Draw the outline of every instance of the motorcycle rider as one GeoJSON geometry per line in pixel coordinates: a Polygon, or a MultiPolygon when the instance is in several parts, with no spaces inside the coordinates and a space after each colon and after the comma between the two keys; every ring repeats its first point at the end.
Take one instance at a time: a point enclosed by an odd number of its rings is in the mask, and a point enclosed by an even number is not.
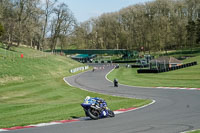
{"type": "Polygon", "coordinates": [[[91,98],[93,97],[87,96],[84,101],[86,103],[90,103],[98,105],[98,107],[102,107],[102,104],[105,100],[102,99],[97,97],[91,98]]]}
{"type": "Polygon", "coordinates": [[[114,87],[118,87],[118,81],[115,77],[113,83],[114,83],[114,87]]]}
{"type": "Polygon", "coordinates": [[[107,105],[106,101],[98,97],[95,97],[93,98],[89,96],[88,96],[84,99],[84,103],[81,104],[81,105],[83,108],[85,112],[86,116],[91,117],[89,118],[94,119],[96,120],[100,118],[107,117],[113,117],[115,116],[114,112],[110,110],[107,106],[107,105]]]}

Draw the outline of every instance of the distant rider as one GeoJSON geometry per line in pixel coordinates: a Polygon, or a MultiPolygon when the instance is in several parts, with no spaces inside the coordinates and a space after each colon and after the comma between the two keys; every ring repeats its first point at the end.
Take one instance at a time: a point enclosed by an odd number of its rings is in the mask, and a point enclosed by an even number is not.
{"type": "Polygon", "coordinates": [[[115,77],[113,83],[114,83],[114,87],[118,87],[118,81],[115,77]]]}

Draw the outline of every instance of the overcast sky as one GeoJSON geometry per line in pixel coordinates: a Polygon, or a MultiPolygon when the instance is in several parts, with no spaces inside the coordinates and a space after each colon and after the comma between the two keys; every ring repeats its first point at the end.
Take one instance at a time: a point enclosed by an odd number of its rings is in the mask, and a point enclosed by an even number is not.
{"type": "Polygon", "coordinates": [[[151,0],[59,0],[59,2],[63,2],[67,4],[77,20],[79,21],[77,22],[82,22],[87,20],[92,17],[96,17],[104,13],[119,11],[121,9],[128,6],[135,4],[146,3],[144,2],[153,1],[151,0]]]}

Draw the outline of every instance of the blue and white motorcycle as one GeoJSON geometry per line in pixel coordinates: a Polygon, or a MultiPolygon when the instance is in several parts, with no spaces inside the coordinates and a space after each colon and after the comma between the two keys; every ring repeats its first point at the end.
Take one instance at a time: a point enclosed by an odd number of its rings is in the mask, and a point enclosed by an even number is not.
{"type": "Polygon", "coordinates": [[[107,102],[106,104],[105,100],[102,99],[97,97],[96,98],[92,98],[88,96],[87,96],[84,101],[85,102],[80,105],[83,107],[83,108],[85,112],[86,116],[90,117],[92,119],[96,120],[100,118],[110,117],[114,117],[115,116],[114,112],[110,110],[107,106],[107,102]]]}

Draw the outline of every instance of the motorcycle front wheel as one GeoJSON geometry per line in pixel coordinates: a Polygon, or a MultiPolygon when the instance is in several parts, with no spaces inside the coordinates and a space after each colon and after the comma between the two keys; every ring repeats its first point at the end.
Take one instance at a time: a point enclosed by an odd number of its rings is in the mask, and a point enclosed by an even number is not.
{"type": "Polygon", "coordinates": [[[108,113],[109,117],[114,117],[115,115],[113,111],[109,110],[108,113]]]}
{"type": "Polygon", "coordinates": [[[99,119],[100,114],[99,111],[95,110],[97,109],[89,108],[88,110],[88,114],[90,118],[95,120],[99,119]]]}

